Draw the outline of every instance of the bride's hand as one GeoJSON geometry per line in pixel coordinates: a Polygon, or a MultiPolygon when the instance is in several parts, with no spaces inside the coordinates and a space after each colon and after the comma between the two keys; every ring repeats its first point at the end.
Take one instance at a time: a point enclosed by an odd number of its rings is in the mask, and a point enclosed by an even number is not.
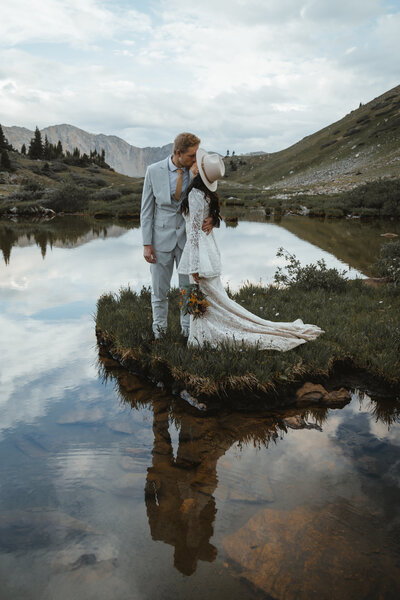
{"type": "Polygon", "coordinates": [[[191,276],[192,276],[194,281],[198,284],[199,282],[200,276],[199,278],[199,274],[197,271],[196,273],[192,273],[191,276]]]}
{"type": "Polygon", "coordinates": [[[213,228],[213,221],[212,217],[208,217],[203,221],[202,226],[202,230],[208,235],[210,234],[213,228]]]}

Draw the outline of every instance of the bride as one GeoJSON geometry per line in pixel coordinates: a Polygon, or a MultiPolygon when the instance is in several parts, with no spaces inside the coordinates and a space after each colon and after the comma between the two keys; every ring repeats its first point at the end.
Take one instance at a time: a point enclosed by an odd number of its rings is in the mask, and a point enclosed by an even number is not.
{"type": "Polygon", "coordinates": [[[199,148],[196,157],[198,173],[190,184],[182,204],[182,212],[186,222],[187,239],[178,268],[178,273],[190,275],[191,282],[197,283],[210,305],[202,316],[195,319],[191,315],[188,344],[192,345],[208,343],[215,347],[218,342],[234,342],[260,345],[260,349],[268,349],[286,351],[317,337],[324,332],[316,325],[305,324],[299,319],[288,323],[268,321],[253,314],[229,298],[221,282],[221,260],[213,229],[208,235],[202,229],[202,223],[206,217],[211,216],[215,224],[220,222],[219,201],[216,191],[218,180],[224,175],[225,169],[222,159],[216,154],[209,154],[199,148]]]}

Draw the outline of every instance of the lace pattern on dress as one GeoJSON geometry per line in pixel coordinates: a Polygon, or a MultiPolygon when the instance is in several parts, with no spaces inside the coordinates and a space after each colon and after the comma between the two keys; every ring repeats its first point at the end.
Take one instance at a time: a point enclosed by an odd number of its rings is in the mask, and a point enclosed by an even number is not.
{"type": "Polygon", "coordinates": [[[202,231],[202,225],[204,218],[204,198],[202,193],[197,190],[192,190],[189,195],[189,213],[190,227],[187,242],[189,244],[190,252],[190,257],[189,261],[190,265],[190,271],[194,273],[198,272],[200,267],[200,256],[199,245],[200,235],[202,231]]]}

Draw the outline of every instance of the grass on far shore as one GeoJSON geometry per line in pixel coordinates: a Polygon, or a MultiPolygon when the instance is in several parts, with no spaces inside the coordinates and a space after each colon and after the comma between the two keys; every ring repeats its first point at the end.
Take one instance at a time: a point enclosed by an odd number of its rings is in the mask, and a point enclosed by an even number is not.
{"type": "Polygon", "coordinates": [[[337,361],[351,362],[356,368],[363,369],[392,385],[398,385],[400,381],[400,296],[398,289],[388,286],[377,289],[366,286],[361,280],[345,281],[340,286],[331,285],[318,287],[318,276],[309,290],[294,283],[283,289],[272,286],[264,287],[247,284],[231,297],[255,314],[272,321],[292,321],[300,317],[305,323],[317,324],[326,332],[317,339],[285,353],[260,349],[242,344],[223,345],[216,349],[187,347],[180,333],[178,300],[180,290],[174,289],[170,294],[168,331],[162,339],[154,341],[151,329],[150,291],[146,287],[137,293],[128,288],[121,289],[119,294],[105,294],[98,300],[96,322],[97,335],[115,357],[130,369],[186,390],[199,399],[205,399],[216,396],[223,398],[234,392],[268,394],[288,385],[313,377],[328,376],[337,361]]]}
{"type": "Polygon", "coordinates": [[[355,216],[363,218],[400,218],[400,178],[390,180],[381,180],[365,183],[352,190],[330,194],[312,194],[302,191],[298,192],[279,190],[268,190],[255,187],[235,186],[227,181],[220,186],[219,193],[225,207],[224,214],[229,214],[229,211],[245,210],[249,207],[259,207],[265,210],[265,214],[283,215],[287,213],[302,213],[302,207],[308,209],[308,216],[312,217],[343,218],[347,216],[355,216]]]}

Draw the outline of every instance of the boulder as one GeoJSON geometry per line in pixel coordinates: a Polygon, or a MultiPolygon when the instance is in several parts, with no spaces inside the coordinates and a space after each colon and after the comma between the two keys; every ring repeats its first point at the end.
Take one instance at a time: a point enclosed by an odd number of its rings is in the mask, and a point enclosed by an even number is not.
{"type": "Polygon", "coordinates": [[[351,504],[343,500],[320,507],[300,506],[290,510],[279,510],[268,508],[261,510],[236,532],[224,538],[223,546],[229,560],[234,564],[236,574],[267,596],[284,600],[320,600],[324,598],[338,598],[345,600],[370,597],[371,589],[375,598],[394,598],[393,590],[398,589],[400,581],[399,571],[396,565],[396,540],[386,535],[385,524],[366,506],[351,504]]]}
{"type": "Polygon", "coordinates": [[[308,382],[296,391],[296,405],[300,407],[314,405],[327,406],[327,407],[331,406],[335,407],[339,406],[343,406],[350,402],[351,398],[350,392],[344,388],[329,392],[321,385],[308,382]]]}

